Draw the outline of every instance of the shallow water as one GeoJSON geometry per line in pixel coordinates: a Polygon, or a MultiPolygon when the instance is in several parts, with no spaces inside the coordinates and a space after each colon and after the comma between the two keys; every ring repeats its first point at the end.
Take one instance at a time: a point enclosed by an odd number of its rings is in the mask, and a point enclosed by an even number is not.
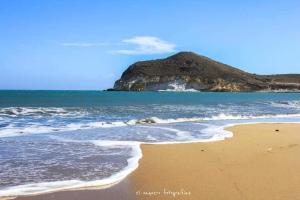
{"type": "Polygon", "coordinates": [[[199,93],[148,92],[142,93],[114,92],[82,91],[0,91],[0,195],[25,194],[36,193],[73,187],[78,187],[112,183],[121,179],[136,168],[141,154],[139,147],[139,143],[162,143],[206,141],[220,140],[233,135],[229,132],[224,131],[222,127],[232,124],[262,122],[300,122],[300,94],[296,93],[199,93]]]}

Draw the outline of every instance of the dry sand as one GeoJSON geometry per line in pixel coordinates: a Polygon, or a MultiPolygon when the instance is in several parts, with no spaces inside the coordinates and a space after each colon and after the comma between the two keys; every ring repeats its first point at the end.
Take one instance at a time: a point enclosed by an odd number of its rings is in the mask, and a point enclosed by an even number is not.
{"type": "Polygon", "coordinates": [[[227,129],[234,132],[234,137],[222,141],[206,143],[179,144],[163,145],[142,145],[143,157],[141,160],[139,168],[120,183],[108,189],[98,190],[72,191],[66,191],[29,197],[19,197],[18,200],[47,200],[52,199],[63,200],[112,200],[145,199],[165,200],[172,199],[215,200],[240,200],[244,199],[251,200],[271,200],[280,199],[287,200],[300,199],[300,124],[257,124],[253,125],[241,125],[229,128],[227,129]]]}

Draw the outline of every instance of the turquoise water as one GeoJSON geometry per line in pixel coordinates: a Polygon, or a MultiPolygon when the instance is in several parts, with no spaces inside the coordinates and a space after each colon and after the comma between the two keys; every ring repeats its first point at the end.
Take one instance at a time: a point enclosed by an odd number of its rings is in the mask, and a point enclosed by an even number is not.
{"type": "Polygon", "coordinates": [[[187,105],[204,104],[214,104],[236,102],[270,101],[300,100],[300,93],[230,93],[196,92],[181,93],[179,92],[115,92],[93,91],[26,91],[0,90],[0,107],[82,107],[105,106],[145,105],[158,104],[170,105],[183,104],[187,105]]]}
{"type": "Polygon", "coordinates": [[[141,93],[127,92],[76,91],[0,91],[0,196],[37,193],[75,187],[110,184],[120,180],[137,167],[138,160],[142,155],[139,147],[140,143],[161,143],[214,141],[233,136],[230,132],[223,131],[223,127],[231,124],[261,122],[300,122],[300,93],[212,93],[192,92],[186,93],[164,92],[145,92],[141,93]]]}

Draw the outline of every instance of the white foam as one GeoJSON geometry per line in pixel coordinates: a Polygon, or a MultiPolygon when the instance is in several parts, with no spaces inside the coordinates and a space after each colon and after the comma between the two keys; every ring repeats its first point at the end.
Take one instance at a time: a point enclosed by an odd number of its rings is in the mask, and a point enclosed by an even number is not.
{"type": "Polygon", "coordinates": [[[288,108],[293,108],[300,109],[300,100],[294,100],[290,101],[286,101],[276,102],[271,102],[271,104],[273,107],[288,108]]]}
{"type": "Polygon", "coordinates": [[[222,120],[237,120],[254,119],[281,118],[300,118],[300,114],[291,114],[265,115],[255,116],[257,115],[236,115],[220,113],[220,114],[210,117],[202,117],[204,118],[199,117],[183,118],[179,118],[171,119],[173,118],[167,119],[162,119],[157,117],[153,117],[139,120],[131,120],[127,122],[124,123],[128,125],[149,124],[153,124],[151,123],[160,124],[168,124],[172,123],[189,122],[213,121],[222,120]]]}
{"type": "Polygon", "coordinates": [[[89,181],[72,180],[36,183],[23,185],[8,187],[4,189],[0,190],[0,197],[4,197],[24,195],[31,195],[44,193],[65,190],[69,190],[74,189],[100,186],[107,187],[117,183],[123,179],[138,167],[138,162],[142,155],[140,144],[139,142],[123,141],[100,141],[94,140],[96,141],[90,141],[97,145],[101,146],[109,144],[108,142],[112,142],[110,144],[127,146],[131,147],[132,151],[130,157],[127,161],[127,165],[124,169],[117,173],[107,178],[101,180],[89,181]]]}
{"type": "MultiPolygon", "coordinates": [[[[110,147],[127,146],[132,149],[131,157],[127,161],[128,165],[124,169],[117,173],[107,178],[101,180],[91,181],[86,181],[74,180],[64,181],[46,182],[30,184],[23,185],[10,187],[0,190],[0,197],[5,197],[23,195],[29,195],[38,194],[57,191],[63,190],[67,190],[92,187],[108,187],[119,182],[132,172],[138,167],[138,161],[142,156],[142,152],[140,146],[143,142],[131,141],[121,141],[99,140],[90,140],[84,142],[90,142],[94,144],[99,146],[110,147]]],[[[233,136],[232,132],[225,130],[225,128],[241,124],[251,124],[262,123],[260,122],[248,122],[246,123],[241,123],[229,124],[221,126],[206,124],[207,128],[203,129],[202,132],[212,136],[212,137],[205,139],[197,139],[195,138],[189,141],[179,141],[157,142],[152,143],[150,141],[146,144],[163,144],[186,143],[207,142],[220,141],[233,136]]],[[[176,129],[164,127],[155,127],[171,131],[176,132],[180,131],[176,129]]],[[[300,123],[300,122],[262,122],[265,123],[300,123]]],[[[66,140],[68,142],[78,142],[75,140],[66,140]]],[[[53,139],[65,140],[64,139],[57,137],[53,139]]],[[[187,134],[185,131],[181,131],[186,135],[187,134]]]]}
{"type": "MultiPolygon", "coordinates": [[[[191,137],[191,133],[187,131],[184,131],[173,128],[165,127],[155,126],[151,126],[151,128],[164,130],[171,132],[173,132],[177,135],[175,137],[172,135],[169,136],[171,137],[178,140],[192,140],[196,139],[192,136],[191,137]]],[[[142,127],[148,128],[150,127],[144,126],[139,126],[142,127]]],[[[170,134],[164,133],[164,135],[168,135],[170,134]]]]}
{"type": "Polygon", "coordinates": [[[175,123],[182,122],[187,122],[200,121],[204,119],[202,118],[197,117],[187,118],[179,118],[171,119],[173,118],[165,119],[164,119],[156,117],[152,117],[148,118],[139,120],[130,120],[129,123],[125,123],[130,125],[143,124],[152,124],[150,123],[163,124],[175,123]]]}
{"type": "Polygon", "coordinates": [[[66,116],[73,115],[81,113],[77,111],[73,111],[71,112],[63,108],[55,107],[7,107],[5,108],[1,108],[0,111],[1,115],[10,116],[15,116],[22,115],[27,116],[25,115],[30,115],[47,114],[57,116],[63,116],[68,115],[66,116]]]}
{"type": "Polygon", "coordinates": [[[221,114],[214,116],[206,118],[204,118],[202,119],[206,121],[215,120],[237,120],[254,119],[265,119],[272,118],[270,119],[281,118],[300,118],[300,114],[283,114],[271,115],[271,114],[255,116],[257,115],[229,115],[221,113],[221,114]]]}
{"type": "Polygon", "coordinates": [[[121,122],[101,122],[81,123],[73,123],[66,125],[58,126],[54,127],[41,125],[37,124],[32,125],[28,125],[25,127],[16,127],[12,125],[10,125],[4,128],[0,128],[0,137],[11,137],[28,135],[35,134],[48,133],[60,131],[69,131],[80,130],[98,128],[110,128],[115,127],[126,126],[127,124],[123,122],[119,121],[121,122]]]}
{"type": "Polygon", "coordinates": [[[13,137],[22,135],[35,134],[44,133],[53,132],[53,128],[47,126],[37,125],[32,125],[25,127],[15,127],[11,125],[8,126],[4,128],[0,129],[0,137],[13,137]]]}
{"type": "Polygon", "coordinates": [[[203,133],[207,133],[208,135],[212,135],[212,137],[207,139],[205,139],[201,142],[208,142],[224,140],[226,138],[228,138],[233,137],[233,133],[229,131],[225,130],[225,127],[230,126],[232,125],[219,126],[211,125],[207,125],[207,128],[203,129],[202,132],[203,133]]]}
{"type": "Polygon", "coordinates": [[[142,143],[141,142],[135,141],[121,141],[105,140],[87,140],[97,146],[111,147],[112,145],[112,147],[121,146],[138,146],[142,143]]]}
{"type": "Polygon", "coordinates": [[[49,133],[59,131],[69,131],[89,129],[102,128],[109,128],[126,126],[130,125],[153,124],[166,124],[186,122],[198,122],[205,121],[228,120],[236,120],[259,119],[274,119],[279,118],[277,119],[284,118],[300,118],[300,114],[294,114],[262,115],[257,116],[255,115],[235,115],[220,113],[221,114],[210,117],[196,117],[186,118],[164,119],[156,117],[152,117],[138,120],[131,120],[123,122],[124,121],[106,122],[101,122],[79,123],[72,123],[65,126],[55,127],[46,126],[37,124],[26,126],[28,127],[15,127],[11,125],[0,129],[0,137],[11,137],[32,134],[49,133]]]}
{"type": "MultiPolygon", "coordinates": [[[[23,185],[10,187],[0,190],[0,196],[3,197],[8,196],[29,195],[38,194],[57,191],[64,190],[68,190],[89,187],[93,187],[98,186],[106,187],[119,182],[138,167],[138,162],[142,155],[140,145],[144,142],[130,141],[122,141],[100,140],[89,140],[84,142],[90,142],[98,146],[111,148],[120,147],[130,147],[132,150],[131,156],[127,161],[128,165],[124,169],[117,173],[107,178],[101,180],[91,181],[86,181],[74,180],[64,181],[46,182],[30,184],[23,185]]],[[[187,139],[183,142],[177,141],[163,142],[147,143],[150,144],[160,144],[183,143],[188,143],[192,142],[220,140],[221,138],[221,131],[219,134],[219,138],[215,138],[208,140],[197,140],[194,138],[190,137],[189,132],[166,127],[154,127],[172,132],[173,132],[177,135],[179,139],[187,139]],[[190,141],[187,140],[190,139],[190,141]]],[[[51,136],[50,134],[50,138],[65,142],[83,142],[83,141],[62,138],[57,136],[51,136]]]]}

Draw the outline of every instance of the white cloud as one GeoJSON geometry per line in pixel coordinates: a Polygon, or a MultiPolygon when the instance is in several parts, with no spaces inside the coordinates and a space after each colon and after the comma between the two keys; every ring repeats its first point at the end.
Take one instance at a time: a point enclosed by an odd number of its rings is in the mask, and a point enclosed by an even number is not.
{"type": "Polygon", "coordinates": [[[129,55],[133,55],[152,54],[158,54],[174,52],[175,50],[176,45],[156,37],[148,36],[138,36],[131,38],[122,40],[123,43],[135,45],[135,48],[129,49],[123,49],[115,51],[114,52],[116,53],[129,55]]]}
{"type": "Polygon", "coordinates": [[[70,42],[66,43],[61,43],[62,46],[69,47],[92,47],[105,46],[109,44],[107,43],[94,43],[78,42],[70,42]]]}

